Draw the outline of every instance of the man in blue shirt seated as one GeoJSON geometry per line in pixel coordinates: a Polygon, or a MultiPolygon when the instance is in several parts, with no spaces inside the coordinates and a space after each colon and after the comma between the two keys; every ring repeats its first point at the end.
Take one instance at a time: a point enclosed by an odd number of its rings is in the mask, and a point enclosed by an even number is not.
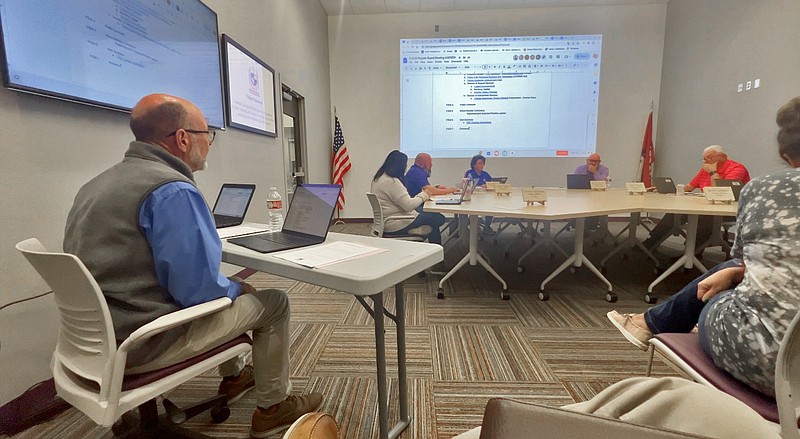
{"type": "Polygon", "coordinates": [[[415,196],[423,190],[427,190],[430,195],[445,195],[454,193],[459,189],[452,187],[448,187],[440,185],[432,186],[428,179],[430,177],[432,168],[432,159],[430,155],[426,153],[418,153],[415,159],[415,162],[409,169],[405,175],[405,185],[411,197],[415,196]]]}
{"type": "Polygon", "coordinates": [[[126,375],[156,370],[191,358],[251,330],[253,334],[253,366],[244,366],[244,358],[235,358],[218,367],[223,379],[218,392],[227,396],[230,404],[255,387],[257,407],[252,418],[251,436],[261,438],[286,428],[301,415],[314,410],[321,404],[322,395],[314,393],[303,396],[290,396],[289,365],[289,303],[285,291],[274,289],[259,290],[237,278],[226,278],[220,271],[222,245],[209,208],[195,184],[193,173],[206,168],[206,158],[216,133],[209,128],[200,109],[190,102],[174,96],[155,94],[143,97],[131,111],[130,126],[136,140],[131,143],[122,160],[83,186],[78,193],[68,216],[64,240],[64,250],[79,257],[99,283],[109,307],[118,345],[142,325],[174,311],[223,297],[234,300],[231,307],[153,337],[131,349],[127,358],[126,375]]]}
{"type": "Polygon", "coordinates": [[[587,157],[585,165],[580,165],[575,169],[574,174],[590,174],[592,180],[596,181],[603,180],[607,180],[609,176],[609,169],[605,166],[601,164],[601,159],[599,153],[593,153],[587,157]]]}

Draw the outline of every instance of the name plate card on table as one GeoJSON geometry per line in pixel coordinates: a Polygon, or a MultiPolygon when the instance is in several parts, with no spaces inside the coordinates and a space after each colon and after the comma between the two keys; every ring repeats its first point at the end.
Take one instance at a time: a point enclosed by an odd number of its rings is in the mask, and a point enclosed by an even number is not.
{"type": "Polygon", "coordinates": [[[512,186],[509,184],[499,184],[499,183],[495,185],[494,192],[499,196],[510,196],[512,190],[512,186]]]}
{"type": "Polygon", "coordinates": [[[546,190],[542,189],[530,188],[522,188],[522,196],[523,200],[529,205],[533,205],[535,203],[539,203],[545,205],[547,199],[547,195],[546,190]]]}
{"type": "Polygon", "coordinates": [[[500,183],[492,181],[487,181],[485,184],[487,192],[488,191],[494,191],[497,185],[500,184],[500,183]]]}
{"type": "Polygon", "coordinates": [[[627,190],[629,194],[644,194],[646,191],[646,187],[645,187],[643,182],[627,182],[626,184],[625,182],[626,190],[627,190]]]}
{"type": "Polygon", "coordinates": [[[731,187],[724,186],[710,187],[703,188],[704,197],[713,204],[716,204],[716,202],[721,202],[727,204],[731,204],[735,199],[733,192],[731,187]]]}
{"type": "Polygon", "coordinates": [[[607,188],[607,182],[604,180],[593,180],[591,181],[590,182],[590,186],[591,190],[598,191],[605,191],[607,188]]]}

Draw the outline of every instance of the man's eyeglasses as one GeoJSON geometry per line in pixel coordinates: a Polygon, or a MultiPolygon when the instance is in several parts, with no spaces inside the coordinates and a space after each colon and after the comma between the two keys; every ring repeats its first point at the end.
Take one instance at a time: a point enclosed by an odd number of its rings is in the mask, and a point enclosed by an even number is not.
{"type": "MultiPolygon", "coordinates": [[[[182,129],[188,133],[199,134],[206,134],[209,145],[213,143],[216,135],[216,130],[211,129],[207,130],[200,130],[182,129]]],[[[175,136],[178,130],[177,130],[167,135],[167,137],[175,136]]]]}

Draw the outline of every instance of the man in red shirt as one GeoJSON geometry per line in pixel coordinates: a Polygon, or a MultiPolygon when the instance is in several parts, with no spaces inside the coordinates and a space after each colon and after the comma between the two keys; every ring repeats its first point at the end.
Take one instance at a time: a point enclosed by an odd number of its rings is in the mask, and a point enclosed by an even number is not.
{"type": "MultiPolygon", "coordinates": [[[[749,171],[740,163],[729,159],[722,146],[718,145],[712,145],[703,150],[703,165],[695,176],[684,188],[684,192],[691,192],[695,189],[701,189],[712,185],[712,181],[717,179],[738,180],[745,184],[750,181],[749,171]]],[[[675,219],[680,220],[682,224],[686,222],[686,215],[666,214],[651,232],[649,237],[643,242],[644,246],[649,249],[658,245],[666,239],[671,232],[675,219]]],[[[712,230],[713,216],[700,215],[698,223],[696,242],[697,247],[706,241],[714,231],[712,230]]]]}

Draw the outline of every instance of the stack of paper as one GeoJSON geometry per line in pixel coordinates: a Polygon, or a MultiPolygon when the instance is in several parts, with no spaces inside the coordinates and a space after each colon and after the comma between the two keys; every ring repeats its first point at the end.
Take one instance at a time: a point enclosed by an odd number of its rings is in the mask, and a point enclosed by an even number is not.
{"type": "Polygon", "coordinates": [[[342,262],[362,258],[388,251],[385,249],[372,247],[352,242],[337,241],[329,243],[300,249],[292,251],[287,251],[275,254],[274,257],[278,258],[312,268],[319,268],[342,262]]]}

